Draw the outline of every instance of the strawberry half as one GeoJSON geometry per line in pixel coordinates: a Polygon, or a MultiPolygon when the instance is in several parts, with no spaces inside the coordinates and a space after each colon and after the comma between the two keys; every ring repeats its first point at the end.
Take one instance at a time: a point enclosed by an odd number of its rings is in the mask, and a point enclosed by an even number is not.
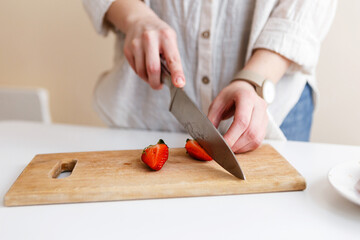
{"type": "Polygon", "coordinates": [[[187,138],[185,147],[186,149],[188,154],[192,157],[198,160],[206,161],[210,161],[213,159],[207,153],[199,144],[196,140],[188,139],[187,138]]]}
{"type": "Polygon", "coordinates": [[[162,139],[160,139],[156,145],[150,145],[144,149],[141,156],[141,160],[152,169],[155,170],[160,170],[168,159],[168,155],[169,151],[168,152],[168,147],[162,139]]]}

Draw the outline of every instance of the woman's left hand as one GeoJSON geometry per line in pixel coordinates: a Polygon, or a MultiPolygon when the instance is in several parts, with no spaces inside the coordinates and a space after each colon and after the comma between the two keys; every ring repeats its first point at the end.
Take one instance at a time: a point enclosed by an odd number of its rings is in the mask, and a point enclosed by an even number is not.
{"type": "Polygon", "coordinates": [[[234,81],[222,90],[214,100],[210,106],[208,116],[209,120],[213,123],[215,127],[218,127],[221,120],[224,120],[234,116],[234,119],[230,127],[224,136],[224,138],[228,144],[235,153],[240,153],[253,150],[260,146],[265,136],[268,122],[267,107],[267,103],[262,98],[258,96],[253,86],[245,81],[234,81]]]}

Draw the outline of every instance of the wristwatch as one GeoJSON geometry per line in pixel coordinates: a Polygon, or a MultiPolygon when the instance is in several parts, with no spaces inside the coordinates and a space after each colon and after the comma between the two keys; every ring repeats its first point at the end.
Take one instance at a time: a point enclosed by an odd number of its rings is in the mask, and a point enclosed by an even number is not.
{"type": "Polygon", "coordinates": [[[275,97],[275,86],[274,84],[271,80],[267,79],[260,75],[252,71],[246,70],[241,70],[241,71],[237,73],[232,81],[241,80],[245,81],[249,83],[254,86],[256,93],[262,98],[269,104],[272,103],[275,97]]]}

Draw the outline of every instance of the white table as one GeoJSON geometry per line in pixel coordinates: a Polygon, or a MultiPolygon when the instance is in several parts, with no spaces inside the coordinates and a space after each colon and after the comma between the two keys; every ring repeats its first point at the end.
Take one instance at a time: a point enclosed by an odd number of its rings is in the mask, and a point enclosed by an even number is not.
{"type": "MultiPolygon", "coordinates": [[[[327,174],[330,168],[340,162],[353,159],[360,159],[360,147],[311,143],[269,141],[307,180],[307,190],[299,192],[273,193],[224,196],[106,202],[18,207],[5,207],[0,204],[0,239],[139,239],[300,239],[360,239],[360,207],[344,199],[336,193],[327,180],[327,174]]],[[[160,138],[164,138],[170,147],[183,147],[187,134],[110,129],[67,125],[47,125],[25,122],[0,122],[0,198],[3,199],[6,192],[35,154],[42,153],[105,150],[134,149],[141,148],[155,142],[160,138]]]]}

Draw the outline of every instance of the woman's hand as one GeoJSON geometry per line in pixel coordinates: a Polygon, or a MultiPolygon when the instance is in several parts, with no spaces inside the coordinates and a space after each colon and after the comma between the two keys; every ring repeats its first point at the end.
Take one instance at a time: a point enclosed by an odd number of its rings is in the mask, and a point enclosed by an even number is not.
{"type": "Polygon", "coordinates": [[[130,65],[140,78],[149,83],[153,89],[161,89],[162,85],[160,81],[161,68],[160,59],[160,54],[162,54],[166,61],[172,77],[173,84],[177,87],[183,87],[185,84],[185,79],[177,44],[175,31],[164,22],[154,15],[150,17],[145,17],[138,20],[127,30],[124,48],[124,53],[130,65]]]}
{"type": "Polygon", "coordinates": [[[171,74],[173,84],[177,87],[184,87],[185,83],[185,79],[177,44],[176,33],[170,26],[163,21],[148,7],[142,1],[122,0],[118,0],[112,3],[106,15],[106,19],[114,25],[118,29],[124,32],[126,35],[124,46],[124,53],[130,65],[139,77],[148,83],[154,89],[161,89],[162,85],[160,79],[161,71],[160,54],[164,57],[171,74]]]}
{"type": "MultiPolygon", "coordinates": [[[[217,128],[220,122],[233,116],[235,117],[230,127],[224,136],[225,140],[235,153],[247,152],[256,149],[261,143],[265,137],[268,122],[267,105],[263,99],[257,95],[254,87],[249,83],[245,81],[234,81],[222,90],[210,105],[208,117],[217,128]]],[[[290,60],[272,51],[264,49],[256,49],[246,64],[243,69],[253,71],[267,79],[271,79],[275,85],[283,75],[291,63],[290,60]]]]}
{"type": "Polygon", "coordinates": [[[247,152],[256,149],[264,139],[268,122],[267,105],[263,99],[257,95],[253,86],[245,81],[234,81],[222,90],[210,105],[208,117],[213,124],[218,127],[221,120],[225,120],[234,115],[234,119],[230,127],[224,136],[224,138],[228,144],[235,153],[247,152]]]}

